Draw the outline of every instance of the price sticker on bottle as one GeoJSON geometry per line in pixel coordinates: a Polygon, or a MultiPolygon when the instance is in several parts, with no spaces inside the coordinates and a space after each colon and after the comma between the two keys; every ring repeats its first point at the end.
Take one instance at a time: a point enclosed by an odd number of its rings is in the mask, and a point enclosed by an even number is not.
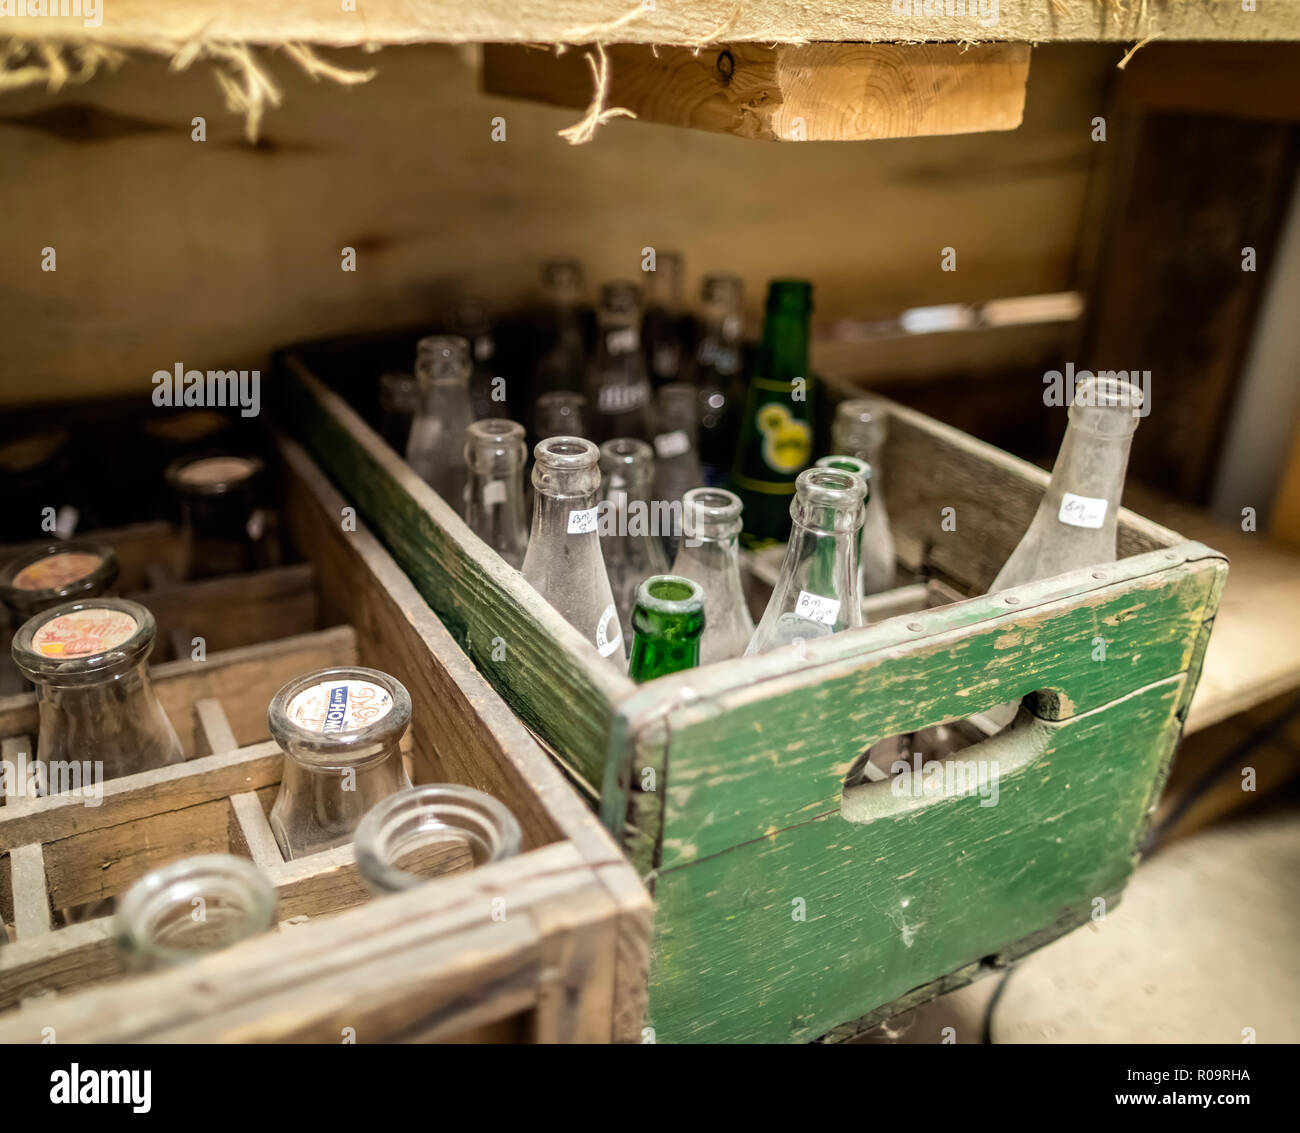
{"type": "Polygon", "coordinates": [[[567,529],[568,534],[585,534],[595,532],[597,528],[597,506],[587,509],[570,511],[568,516],[567,529]]]}
{"type": "Polygon", "coordinates": [[[616,355],[635,351],[640,345],[639,331],[636,327],[629,326],[615,329],[608,331],[606,335],[606,345],[609,352],[616,355]]]}
{"type": "Polygon", "coordinates": [[[1058,513],[1058,521],[1071,526],[1095,529],[1103,525],[1107,511],[1108,501],[1103,498],[1086,497],[1065,492],[1058,513]]]}
{"type": "Polygon", "coordinates": [[[682,430],[676,430],[668,433],[656,435],[654,439],[654,447],[659,458],[667,459],[681,455],[689,451],[690,447],[690,441],[686,432],[682,430]]]}
{"type": "Polygon", "coordinates": [[[494,480],[489,482],[484,486],[483,495],[484,503],[489,506],[504,504],[507,499],[507,488],[504,481],[494,480]]]}
{"type": "Polygon", "coordinates": [[[833,625],[837,619],[841,604],[839,600],[803,591],[800,592],[794,612],[798,617],[824,625],[833,625]]]}
{"type": "Polygon", "coordinates": [[[616,605],[610,604],[603,612],[596,629],[595,640],[596,647],[602,657],[607,657],[623,647],[623,642],[621,626],[617,618],[616,605]]]}

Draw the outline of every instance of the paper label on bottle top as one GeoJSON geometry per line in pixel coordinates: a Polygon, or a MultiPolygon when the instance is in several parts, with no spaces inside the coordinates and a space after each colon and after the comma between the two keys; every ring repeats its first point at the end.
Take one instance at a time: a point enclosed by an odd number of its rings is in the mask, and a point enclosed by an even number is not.
{"type": "Polygon", "coordinates": [[[32,591],[61,588],[92,573],[99,567],[103,560],[101,556],[87,552],[62,552],[46,556],[30,564],[16,574],[13,585],[16,589],[32,591]]]}
{"type": "Polygon", "coordinates": [[[1058,514],[1059,521],[1070,526],[1096,529],[1102,526],[1105,519],[1108,503],[1106,499],[1081,496],[1066,491],[1063,497],[1058,514]]]}
{"type": "Polygon", "coordinates": [[[34,651],[44,656],[67,658],[76,658],[94,655],[121,645],[136,632],[138,625],[136,619],[126,612],[114,609],[91,607],[56,617],[42,625],[33,635],[32,646],[34,651]]]}
{"type": "Polygon", "coordinates": [[[615,605],[609,604],[602,614],[597,627],[595,637],[596,646],[601,656],[608,656],[623,646],[621,627],[618,621],[615,605]]]}
{"type": "Polygon", "coordinates": [[[606,344],[608,351],[612,354],[630,353],[638,348],[640,344],[640,338],[638,328],[631,326],[610,330],[606,335],[606,344]]]}
{"type": "Polygon", "coordinates": [[[676,430],[668,433],[656,435],[653,440],[657,455],[663,459],[667,459],[684,454],[690,450],[690,441],[686,432],[682,430],[676,430]]]}
{"type": "Polygon", "coordinates": [[[197,460],[183,467],[177,474],[177,479],[183,483],[193,485],[209,485],[224,482],[234,482],[245,479],[253,472],[255,467],[251,461],[240,457],[211,457],[197,460]]]}
{"type": "Polygon", "coordinates": [[[597,531],[597,506],[586,509],[569,511],[567,529],[568,534],[585,534],[597,531]]]}
{"type": "Polygon", "coordinates": [[[393,707],[393,698],[386,688],[364,680],[332,680],[310,686],[293,697],[287,708],[289,718],[304,728],[325,734],[343,733],[361,729],[384,717],[393,707]]]}
{"type": "Polygon", "coordinates": [[[507,499],[507,489],[504,481],[494,480],[489,482],[484,486],[483,499],[485,504],[491,506],[505,503],[507,499]]]}
{"type": "Polygon", "coordinates": [[[833,625],[837,618],[841,604],[839,600],[807,592],[801,590],[794,611],[798,617],[825,625],[833,625]]]}

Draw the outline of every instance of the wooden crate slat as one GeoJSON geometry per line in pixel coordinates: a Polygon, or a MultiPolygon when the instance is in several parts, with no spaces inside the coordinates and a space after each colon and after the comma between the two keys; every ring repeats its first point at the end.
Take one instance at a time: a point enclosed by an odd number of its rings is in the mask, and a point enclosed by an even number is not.
{"type": "Polygon", "coordinates": [[[193,715],[195,723],[195,752],[201,754],[216,754],[238,750],[239,746],[220,701],[214,698],[204,698],[194,702],[193,715]]]}
{"type": "Polygon", "coordinates": [[[244,847],[253,863],[266,871],[283,864],[283,859],[257,794],[250,791],[232,795],[230,799],[232,809],[243,839],[244,847]]]}
{"type": "Polygon", "coordinates": [[[51,931],[51,912],[42,847],[38,842],[14,848],[9,853],[11,871],[15,929],[20,941],[44,935],[51,931]]]}

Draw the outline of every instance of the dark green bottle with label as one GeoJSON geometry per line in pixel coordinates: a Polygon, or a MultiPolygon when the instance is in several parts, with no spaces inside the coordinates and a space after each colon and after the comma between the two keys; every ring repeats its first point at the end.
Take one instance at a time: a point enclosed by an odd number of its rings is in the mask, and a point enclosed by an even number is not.
{"type": "Polygon", "coordinates": [[[762,340],[756,369],[749,383],[731,478],[733,488],[743,501],[744,528],[741,535],[742,544],[752,550],[788,540],[791,524],[790,509],[797,477],[810,463],[813,445],[813,407],[814,385],[809,366],[810,320],[812,309],[812,285],[806,281],[778,280],[769,284],[762,340]]]}
{"type": "Polygon", "coordinates": [[[701,586],[686,578],[672,575],[655,575],[643,581],[638,587],[632,619],[634,634],[628,674],[637,683],[699,665],[700,641],[705,625],[704,596],[701,586]]]}

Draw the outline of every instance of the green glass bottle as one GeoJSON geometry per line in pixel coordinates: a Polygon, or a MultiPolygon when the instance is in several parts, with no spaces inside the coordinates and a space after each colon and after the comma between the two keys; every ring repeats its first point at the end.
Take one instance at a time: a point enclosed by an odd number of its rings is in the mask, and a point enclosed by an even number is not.
{"type": "Polygon", "coordinates": [[[699,665],[700,641],[705,625],[703,588],[689,579],[673,575],[656,575],[644,580],[638,587],[632,621],[634,634],[628,674],[638,683],[699,665]]]}
{"type": "Polygon", "coordinates": [[[810,320],[812,309],[812,285],[806,281],[776,280],[769,285],[762,341],[756,370],[749,383],[742,420],[740,442],[736,450],[731,477],[733,488],[743,501],[744,528],[740,540],[747,548],[756,549],[788,540],[791,525],[790,506],[798,474],[808,466],[813,451],[813,382],[809,366],[810,320]]]}

